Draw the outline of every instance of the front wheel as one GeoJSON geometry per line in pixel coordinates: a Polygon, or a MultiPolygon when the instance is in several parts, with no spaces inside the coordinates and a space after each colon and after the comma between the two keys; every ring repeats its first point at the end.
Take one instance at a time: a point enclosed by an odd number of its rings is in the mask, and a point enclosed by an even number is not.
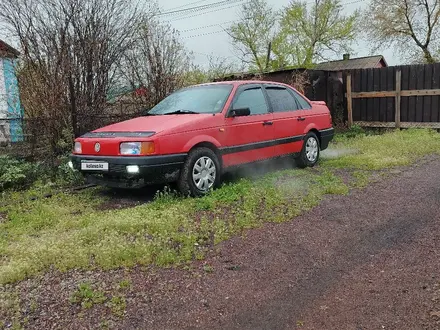
{"type": "Polygon", "coordinates": [[[300,154],[296,161],[298,167],[302,168],[311,167],[315,166],[319,159],[320,153],[320,145],[319,140],[315,133],[311,132],[306,135],[301,153],[300,154]]]}
{"type": "Polygon", "coordinates": [[[193,150],[189,154],[181,171],[180,177],[178,181],[178,187],[181,193],[185,195],[190,195],[196,197],[205,195],[212,189],[220,183],[220,163],[216,154],[211,149],[202,147],[193,150]]]}

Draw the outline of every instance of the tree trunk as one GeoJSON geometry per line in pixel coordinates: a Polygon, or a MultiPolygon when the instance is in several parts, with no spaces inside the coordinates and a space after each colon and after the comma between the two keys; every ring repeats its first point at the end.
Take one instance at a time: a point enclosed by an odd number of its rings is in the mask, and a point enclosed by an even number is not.
{"type": "Polygon", "coordinates": [[[431,53],[428,49],[427,47],[423,48],[422,48],[426,62],[429,64],[437,63],[436,62],[436,61],[433,57],[431,53]]]}
{"type": "Polygon", "coordinates": [[[73,79],[70,75],[68,81],[69,87],[70,105],[71,123],[74,136],[76,138],[80,136],[80,133],[78,128],[77,117],[76,97],[74,84],[73,79]]]}

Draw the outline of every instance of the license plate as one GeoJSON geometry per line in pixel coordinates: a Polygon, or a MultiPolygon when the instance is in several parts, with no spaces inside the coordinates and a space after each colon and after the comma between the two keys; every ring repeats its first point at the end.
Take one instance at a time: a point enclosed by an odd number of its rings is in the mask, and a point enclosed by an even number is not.
{"type": "Polygon", "coordinates": [[[81,170],[90,171],[108,171],[109,167],[109,164],[105,162],[82,162],[81,165],[81,170]]]}

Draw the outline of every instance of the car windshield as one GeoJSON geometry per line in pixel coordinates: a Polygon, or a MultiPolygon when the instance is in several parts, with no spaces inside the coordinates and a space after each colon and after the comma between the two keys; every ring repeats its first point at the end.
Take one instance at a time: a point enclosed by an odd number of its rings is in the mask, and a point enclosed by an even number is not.
{"type": "Polygon", "coordinates": [[[232,90],[233,86],[228,84],[229,85],[209,85],[192,87],[180,90],[168,96],[149,111],[146,115],[186,114],[196,114],[200,113],[209,114],[217,113],[221,112],[232,90]]]}

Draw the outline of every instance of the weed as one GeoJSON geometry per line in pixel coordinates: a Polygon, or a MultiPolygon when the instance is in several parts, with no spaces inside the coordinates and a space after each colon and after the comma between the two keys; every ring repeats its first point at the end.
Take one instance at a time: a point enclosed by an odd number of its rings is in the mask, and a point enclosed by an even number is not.
{"type": "Polygon", "coordinates": [[[354,171],[352,174],[355,180],[353,183],[353,186],[358,188],[362,188],[367,186],[370,182],[370,174],[369,172],[361,171],[354,171]]]}
{"type": "Polygon", "coordinates": [[[70,298],[70,302],[74,304],[80,304],[82,308],[87,309],[91,308],[96,304],[100,304],[106,301],[106,297],[102,291],[94,290],[89,282],[79,284],[77,289],[70,298]]]}
{"type": "Polygon", "coordinates": [[[214,272],[214,268],[212,266],[208,265],[204,265],[203,268],[203,270],[207,273],[212,273],[214,272]]]}
{"type": "Polygon", "coordinates": [[[33,298],[30,303],[30,310],[32,313],[36,312],[37,308],[38,308],[38,304],[36,300],[36,298],[33,298]]]}
{"type": "Polygon", "coordinates": [[[18,291],[12,289],[6,290],[0,290],[0,314],[3,318],[3,325],[6,329],[6,324],[9,324],[10,329],[22,329],[21,322],[22,319],[21,306],[20,307],[21,302],[20,297],[18,291]]]}
{"type": "Polygon", "coordinates": [[[119,282],[119,289],[124,290],[131,288],[131,281],[128,279],[126,279],[119,282]]]}
{"type": "Polygon", "coordinates": [[[101,322],[100,321],[99,328],[102,329],[110,329],[110,326],[109,321],[105,320],[101,322]]]}
{"type": "Polygon", "coordinates": [[[125,315],[126,309],[126,301],[124,297],[122,296],[113,296],[107,304],[107,305],[111,310],[113,314],[120,318],[121,318],[125,315]]]}

